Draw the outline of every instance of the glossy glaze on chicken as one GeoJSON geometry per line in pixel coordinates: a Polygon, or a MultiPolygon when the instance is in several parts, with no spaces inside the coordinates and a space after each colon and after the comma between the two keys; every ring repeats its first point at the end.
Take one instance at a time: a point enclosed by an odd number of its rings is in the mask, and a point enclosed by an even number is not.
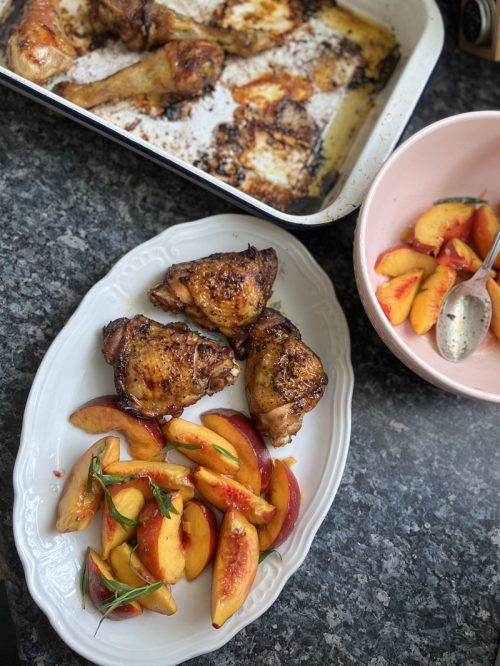
{"type": "Polygon", "coordinates": [[[167,271],[162,283],[155,286],[149,292],[150,300],[166,311],[184,313],[203,328],[220,332],[228,338],[238,358],[245,358],[245,342],[248,332],[249,326],[257,320],[268,302],[276,276],[278,264],[277,256],[273,247],[262,251],[250,246],[247,250],[240,252],[217,253],[205,258],[173,265],[167,271]]]}
{"type": "Polygon", "coordinates": [[[141,416],[162,421],[165,415],[179,416],[185,408],[195,403],[205,395],[211,395],[234,383],[239,375],[239,367],[234,360],[234,354],[230,348],[189,329],[186,324],[180,322],[163,325],[140,314],[131,319],[121,318],[110,322],[103,330],[103,352],[105,359],[114,369],[115,386],[119,399],[119,408],[141,416]]]}
{"type": "Polygon", "coordinates": [[[285,317],[274,309],[266,308],[258,321],[249,330],[249,350],[245,372],[245,388],[251,416],[256,427],[262,436],[268,437],[274,446],[282,446],[290,442],[291,438],[300,430],[304,414],[312,410],[321,398],[325,390],[328,380],[320,359],[302,340],[299,330],[285,317]]]}

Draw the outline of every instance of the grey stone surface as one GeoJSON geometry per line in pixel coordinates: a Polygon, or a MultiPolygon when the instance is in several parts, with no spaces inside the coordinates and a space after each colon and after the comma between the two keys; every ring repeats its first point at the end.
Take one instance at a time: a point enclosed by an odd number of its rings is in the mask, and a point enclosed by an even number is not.
{"type": "MultiPolygon", "coordinates": [[[[351,261],[355,214],[328,228],[294,231],[332,278],[350,326],[355,384],[352,412],[352,437],[346,470],[334,504],[315,538],[307,558],[268,611],[217,652],[189,661],[192,666],[358,664],[373,666],[427,664],[445,665],[493,665],[500,631],[500,459],[498,406],[457,397],[439,390],[418,378],[390,353],[376,335],[364,313],[355,288],[351,261]]],[[[20,662],[40,666],[86,664],[62,642],[30,597],[13,541],[11,515],[13,496],[11,476],[19,440],[25,403],[35,372],[48,347],[85,294],[125,252],[173,224],[235,209],[224,201],[5,88],[0,88],[0,291],[1,427],[0,467],[2,475],[0,549],[6,561],[9,600],[16,627],[20,662]]],[[[479,60],[457,50],[458,1],[439,1],[448,30],[444,52],[403,137],[440,118],[469,110],[500,108],[500,65],[479,60]]]]}

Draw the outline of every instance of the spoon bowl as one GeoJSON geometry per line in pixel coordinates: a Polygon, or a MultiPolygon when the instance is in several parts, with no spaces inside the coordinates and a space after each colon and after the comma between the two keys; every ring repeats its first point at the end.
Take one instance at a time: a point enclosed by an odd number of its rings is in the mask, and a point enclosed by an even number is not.
{"type": "Polygon", "coordinates": [[[442,303],[436,327],[436,341],[439,352],[446,360],[453,362],[460,362],[472,354],[482,342],[488,332],[492,315],[492,305],[486,282],[491,268],[500,248],[500,228],[496,234],[488,254],[483,263],[470,280],[459,283],[452,288],[442,303]]]}

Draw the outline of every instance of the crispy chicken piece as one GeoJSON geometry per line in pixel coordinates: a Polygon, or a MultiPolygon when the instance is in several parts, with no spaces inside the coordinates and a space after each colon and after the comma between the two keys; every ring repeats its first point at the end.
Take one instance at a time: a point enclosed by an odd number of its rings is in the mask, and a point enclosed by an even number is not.
{"type": "Polygon", "coordinates": [[[239,375],[239,366],[235,363],[232,349],[191,330],[182,322],[163,325],[142,315],[138,315],[131,319],[121,318],[110,322],[103,330],[103,352],[105,359],[114,369],[115,386],[118,394],[120,408],[148,418],[154,418],[161,422],[166,415],[180,416],[184,408],[195,403],[205,395],[211,395],[234,383],[239,375]]]}
{"type": "Polygon", "coordinates": [[[174,99],[199,96],[220,77],[224,55],[222,50],[218,45],[207,42],[195,41],[170,42],[155,52],[145,54],[139,62],[121,70],[105,79],[87,84],[63,82],[54,87],[54,91],[83,108],[90,108],[109,101],[134,97],[139,98],[150,95],[159,98],[169,96],[174,99]]]}
{"type": "Polygon", "coordinates": [[[217,330],[228,338],[238,358],[245,358],[245,342],[248,332],[249,326],[257,320],[269,299],[277,271],[278,262],[275,250],[271,248],[260,251],[250,245],[247,250],[240,252],[217,253],[201,259],[172,265],[167,271],[162,283],[155,286],[149,291],[150,301],[167,311],[184,313],[190,317],[199,325],[209,330],[217,330]]]}
{"type": "Polygon", "coordinates": [[[304,414],[312,410],[323,395],[328,380],[319,357],[301,340],[300,332],[290,321],[274,309],[266,308],[260,318],[251,328],[249,334],[249,351],[245,373],[245,388],[250,411],[256,427],[262,436],[269,437],[273,446],[281,446],[289,443],[291,439],[301,428],[304,414]]]}
{"type": "Polygon", "coordinates": [[[7,51],[9,67],[16,73],[35,83],[44,83],[57,74],[67,71],[72,65],[76,56],[75,48],[64,30],[59,12],[59,4],[57,0],[28,0],[25,5],[21,22],[14,29],[8,41],[7,51]]]}
{"type": "Polygon", "coordinates": [[[256,30],[239,31],[203,25],[186,16],[180,14],[163,5],[150,0],[92,0],[92,16],[95,27],[100,31],[108,31],[118,36],[131,50],[142,50],[155,48],[169,41],[189,39],[217,42],[224,50],[232,54],[248,57],[276,45],[276,39],[265,32],[256,30]]]}

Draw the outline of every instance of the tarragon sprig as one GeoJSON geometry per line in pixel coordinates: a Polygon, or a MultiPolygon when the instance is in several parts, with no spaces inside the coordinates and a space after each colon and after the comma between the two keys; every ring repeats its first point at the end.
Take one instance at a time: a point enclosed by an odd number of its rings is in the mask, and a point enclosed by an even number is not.
{"type": "Polygon", "coordinates": [[[99,483],[103,490],[110,515],[125,529],[128,527],[136,527],[137,521],[126,517],[117,510],[107,486],[119,483],[127,483],[135,479],[139,478],[140,474],[122,475],[108,475],[103,473],[101,456],[104,450],[104,442],[98,450],[97,454],[92,456],[89,466],[87,478],[87,492],[91,491],[93,478],[99,483]]]}
{"type": "Polygon", "coordinates": [[[259,564],[269,557],[270,555],[275,554],[279,557],[280,560],[282,560],[282,556],[281,555],[277,550],[273,549],[269,550],[260,552],[258,562],[259,564]]]}
{"type": "Polygon", "coordinates": [[[159,486],[149,477],[149,484],[152,491],[153,497],[157,500],[158,507],[162,515],[168,519],[170,519],[172,513],[177,515],[179,513],[173,504],[170,494],[166,492],[159,486]]]}
{"type": "Polygon", "coordinates": [[[133,586],[101,576],[99,579],[102,584],[113,593],[113,596],[96,605],[103,615],[98,625],[94,635],[96,635],[102,623],[113,611],[122,606],[137,600],[154,592],[163,586],[163,581],[157,581],[140,586],[133,586]]]}
{"type": "Polygon", "coordinates": [[[461,196],[456,196],[454,197],[446,197],[438,199],[433,201],[433,205],[452,203],[475,204],[485,204],[489,201],[481,197],[461,196]]]}
{"type": "MultiPolygon", "coordinates": [[[[179,442],[171,442],[168,444],[155,454],[156,456],[163,455],[173,450],[181,449],[194,450],[203,448],[203,445],[194,444],[190,444],[179,442]]],[[[241,464],[241,460],[233,455],[226,449],[216,444],[210,444],[211,447],[220,454],[232,460],[241,464]]]]}

